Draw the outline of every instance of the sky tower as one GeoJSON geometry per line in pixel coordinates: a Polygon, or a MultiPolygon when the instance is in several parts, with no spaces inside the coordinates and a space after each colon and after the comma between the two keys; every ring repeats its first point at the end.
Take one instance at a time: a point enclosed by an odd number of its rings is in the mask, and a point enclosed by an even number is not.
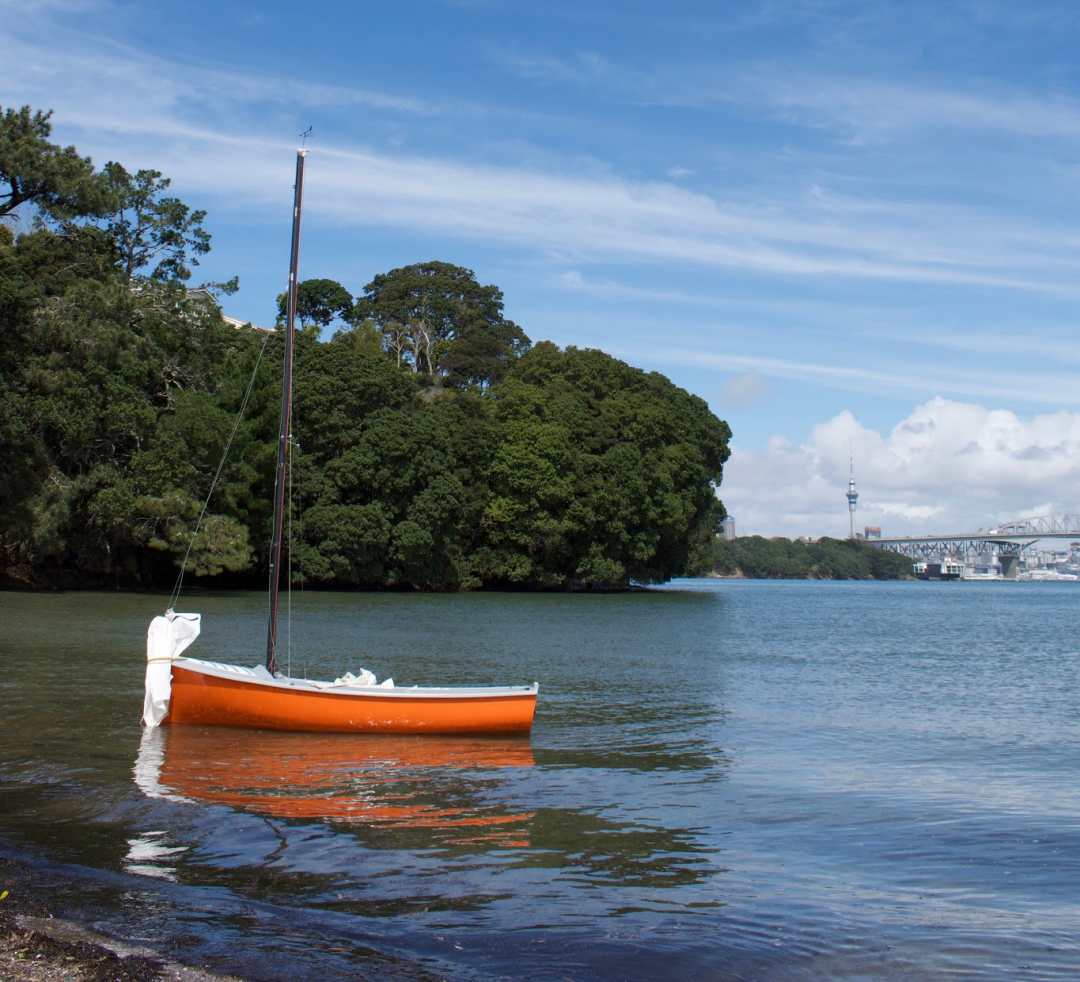
{"type": "Polygon", "coordinates": [[[855,539],[854,516],[857,504],[858,494],[856,490],[853,472],[853,456],[850,460],[850,465],[848,489],[846,494],[849,510],[850,528],[849,537],[853,540],[855,539]]]}

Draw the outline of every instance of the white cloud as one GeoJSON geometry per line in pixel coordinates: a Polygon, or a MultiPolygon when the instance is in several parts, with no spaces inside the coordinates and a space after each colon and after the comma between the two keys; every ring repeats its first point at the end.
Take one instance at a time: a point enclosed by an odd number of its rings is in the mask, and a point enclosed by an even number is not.
{"type": "Polygon", "coordinates": [[[1006,410],[935,398],[915,408],[887,434],[865,427],[848,411],[813,427],[807,441],[800,446],[776,437],[761,451],[735,449],[726,469],[721,496],[735,518],[740,534],[846,535],[848,521],[845,493],[852,456],[860,498],[856,517],[857,525],[881,525],[885,534],[964,532],[1031,515],[1080,512],[1080,413],[1060,412],[1024,418],[1006,410]]]}
{"type": "Polygon", "coordinates": [[[734,375],[725,380],[720,393],[725,406],[746,407],[758,402],[763,398],[768,391],[768,385],[760,373],[755,368],[751,370],[734,375]]]}

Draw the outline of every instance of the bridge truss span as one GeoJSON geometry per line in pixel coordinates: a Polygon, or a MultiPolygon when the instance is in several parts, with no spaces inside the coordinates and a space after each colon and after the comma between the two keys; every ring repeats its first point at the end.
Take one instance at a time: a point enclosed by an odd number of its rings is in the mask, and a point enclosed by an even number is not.
{"type": "Polygon", "coordinates": [[[1022,551],[1037,542],[1039,538],[995,535],[987,533],[967,533],[952,535],[897,537],[883,538],[879,540],[868,540],[868,544],[885,550],[899,553],[915,560],[936,561],[946,557],[966,558],[981,555],[1008,555],[1019,556],[1022,551]]]}
{"type": "Polygon", "coordinates": [[[935,562],[950,558],[973,564],[982,559],[996,558],[1004,569],[1015,570],[1022,553],[1041,539],[1068,539],[1080,542],[1080,515],[1059,515],[1034,517],[1001,524],[992,528],[970,532],[931,535],[884,537],[867,541],[872,546],[904,555],[914,560],[935,562]]]}
{"type": "Polygon", "coordinates": [[[1035,536],[1039,538],[1050,537],[1066,537],[1080,540],[1080,515],[1061,515],[1057,516],[1045,516],[1026,518],[1000,525],[987,531],[992,534],[1035,536]]]}

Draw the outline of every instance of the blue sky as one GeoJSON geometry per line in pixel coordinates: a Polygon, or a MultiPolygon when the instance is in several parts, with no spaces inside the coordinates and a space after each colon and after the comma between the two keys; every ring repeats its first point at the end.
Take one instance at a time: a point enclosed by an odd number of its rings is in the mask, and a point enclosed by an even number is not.
{"type": "Polygon", "coordinates": [[[855,455],[862,521],[897,531],[982,527],[1024,514],[1080,510],[1080,348],[1076,340],[1080,253],[1080,26],[1071,3],[952,2],[565,3],[527,4],[482,0],[385,4],[126,3],[91,0],[0,0],[0,103],[55,109],[55,135],[95,158],[160,169],[189,204],[207,209],[215,247],[195,278],[241,277],[241,292],[227,302],[227,312],[270,324],[287,265],[291,177],[296,133],[313,126],[301,275],[337,278],[356,294],[375,273],[432,257],[465,265],[504,290],[507,312],[534,339],[602,348],[700,394],[734,429],[733,455],[721,493],[743,531],[796,535],[845,534],[848,455],[855,455]]]}

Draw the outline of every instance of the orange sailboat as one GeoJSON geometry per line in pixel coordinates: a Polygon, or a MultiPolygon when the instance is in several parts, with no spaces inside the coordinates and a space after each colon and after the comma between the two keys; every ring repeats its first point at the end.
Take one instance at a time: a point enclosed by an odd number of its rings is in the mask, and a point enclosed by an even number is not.
{"type": "Polygon", "coordinates": [[[148,633],[146,681],[143,721],[149,727],[165,724],[200,724],[287,731],[458,734],[520,734],[531,730],[538,692],[538,684],[498,687],[395,687],[390,679],[378,686],[369,671],[328,682],[292,678],[276,671],[278,612],[286,481],[292,418],[292,373],[305,150],[297,152],[282,396],[270,564],[270,608],[265,666],[252,668],[182,657],[182,652],[200,635],[201,615],[169,611],[153,620],[148,633]]]}

